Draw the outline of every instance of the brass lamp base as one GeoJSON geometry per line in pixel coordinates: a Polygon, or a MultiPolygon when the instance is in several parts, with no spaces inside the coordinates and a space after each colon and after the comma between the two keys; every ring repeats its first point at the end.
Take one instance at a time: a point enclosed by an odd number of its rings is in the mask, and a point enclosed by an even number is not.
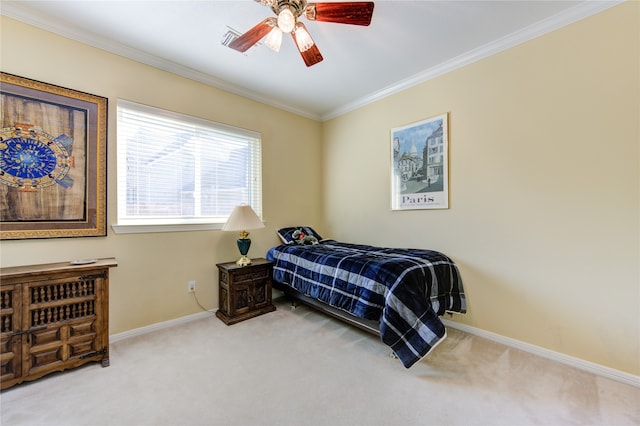
{"type": "Polygon", "coordinates": [[[236,261],[236,264],[239,266],[245,266],[251,264],[251,259],[246,256],[243,255],[240,259],[236,261]]]}
{"type": "Polygon", "coordinates": [[[241,255],[241,258],[235,263],[240,266],[245,266],[251,264],[251,260],[247,256],[247,254],[251,245],[251,239],[248,238],[249,232],[245,231],[240,232],[240,237],[237,241],[238,248],[241,255]]]}

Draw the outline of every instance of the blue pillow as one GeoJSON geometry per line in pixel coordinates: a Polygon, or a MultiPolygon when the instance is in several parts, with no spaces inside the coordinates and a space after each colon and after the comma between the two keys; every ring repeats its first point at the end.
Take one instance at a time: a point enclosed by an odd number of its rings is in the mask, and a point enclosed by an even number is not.
{"type": "Polygon", "coordinates": [[[322,241],[322,237],[312,228],[307,226],[299,226],[295,227],[288,227],[279,229],[277,232],[278,235],[284,244],[293,244],[294,242],[292,235],[296,230],[300,230],[307,235],[315,237],[318,241],[322,241]]]}

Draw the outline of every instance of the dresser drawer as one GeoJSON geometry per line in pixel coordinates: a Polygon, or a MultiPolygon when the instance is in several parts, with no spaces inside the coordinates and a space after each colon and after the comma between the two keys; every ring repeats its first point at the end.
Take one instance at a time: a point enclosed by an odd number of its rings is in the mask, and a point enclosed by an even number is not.
{"type": "Polygon", "coordinates": [[[240,271],[236,272],[234,277],[234,281],[238,283],[245,281],[253,281],[268,278],[270,272],[270,268],[266,267],[262,267],[258,268],[254,268],[246,271],[240,271]]]}

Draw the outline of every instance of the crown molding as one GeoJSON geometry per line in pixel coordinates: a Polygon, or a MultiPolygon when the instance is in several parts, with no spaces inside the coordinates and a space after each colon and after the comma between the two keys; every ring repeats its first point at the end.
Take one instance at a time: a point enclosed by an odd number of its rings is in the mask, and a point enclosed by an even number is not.
{"type": "Polygon", "coordinates": [[[626,0],[588,0],[553,16],[494,41],[472,50],[370,94],[343,105],[325,114],[318,114],[262,96],[237,85],[165,59],[158,57],[122,44],[109,41],[86,32],[67,27],[61,22],[31,12],[16,2],[4,2],[0,13],[6,16],[45,30],[153,67],[274,107],[289,112],[318,121],[326,121],[367,105],[425,82],[452,71],[483,59],[613,7],[624,2],[626,0]]]}
{"type": "Polygon", "coordinates": [[[105,51],[193,80],[270,106],[318,121],[321,117],[317,114],[257,94],[245,88],[196,70],[117,42],[98,37],[88,32],[69,27],[57,20],[34,13],[17,2],[7,2],[2,5],[0,14],[36,27],[105,51]]]}
{"type": "Polygon", "coordinates": [[[546,34],[578,21],[596,14],[624,2],[625,0],[598,1],[594,0],[589,0],[548,18],[453,58],[433,67],[342,106],[322,116],[320,121],[326,121],[367,105],[425,82],[447,73],[478,61],[546,34]]]}

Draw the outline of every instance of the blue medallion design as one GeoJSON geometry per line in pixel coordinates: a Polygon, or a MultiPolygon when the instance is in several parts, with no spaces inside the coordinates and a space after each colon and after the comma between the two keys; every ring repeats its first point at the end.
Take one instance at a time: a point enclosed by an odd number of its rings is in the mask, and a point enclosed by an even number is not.
{"type": "Polygon", "coordinates": [[[0,129],[0,183],[8,186],[15,187],[22,191],[35,191],[56,184],[69,189],[73,184],[73,179],[67,176],[73,164],[73,159],[70,154],[72,143],[71,138],[63,134],[55,138],[38,128],[29,128],[26,132],[20,127],[9,127],[0,129]]]}
{"type": "Polygon", "coordinates": [[[12,138],[4,141],[6,148],[0,151],[0,166],[3,171],[19,178],[37,179],[48,175],[53,172],[56,166],[56,157],[54,151],[44,143],[34,139],[28,138],[12,138]]]}

